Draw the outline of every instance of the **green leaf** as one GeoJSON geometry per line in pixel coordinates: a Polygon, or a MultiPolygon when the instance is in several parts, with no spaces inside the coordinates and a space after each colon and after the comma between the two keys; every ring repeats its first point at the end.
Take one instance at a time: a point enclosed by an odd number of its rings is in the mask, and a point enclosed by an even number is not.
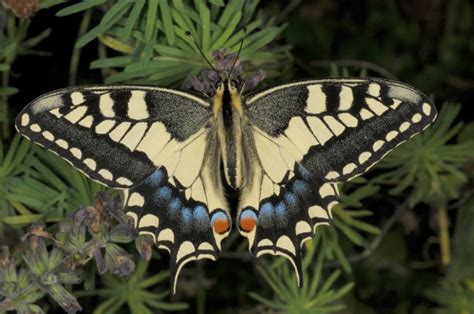
{"type": "Polygon", "coordinates": [[[78,3],[72,5],[60,10],[56,13],[56,16],[61,17],[77,13],[86,10],[95,6],[97,6],[106,2],[106,0],[85,0],[87,1],[82,1],[78,3]]]}
{"type": "Polygon", "coordinates": [[[148,42],[153,39],[152,38],[152,37],[155,32],[155,25],[157,18],[158,0],[149,0],[148,3],[148,8],[146,21],[145,30],[145,41],[148,42]]]}
{"type": "Polygon", "coordinates": [[[145,4],[145,0],[137,0],[134,4],[129,16],[128,16],[126,24],[121,33],[121,40],[123,41],[127,40],[130,36],[133,28],[137,22],[139,16],[142,11],[145,4]]]}
{"type": "Polygon", "coordinates": [[[34,214],[32,215],[11,216],[4,217],[3,220],[4,223],[14,226],[22,226],[34,223],[41,220],[44,216],[40,214],[34,214]]]}
{"type": "Polygon", "coordinates": [[[170,8],[168,2],[168,0],[163,0],[159,2],[160,6],[161,14],[163,21],[163,29],[166,36],[168,45],[174,45],[175,43],[175,38],[174,27],[172,21],[172,16],[170,8]]]}
{"type": "Polygon", "coordinates": [[[19,90],[17,88],[11,87],[3,87],[5,88],[0,88],[0,96],[10,96],[15,94],[18,93],[19,90]]]}

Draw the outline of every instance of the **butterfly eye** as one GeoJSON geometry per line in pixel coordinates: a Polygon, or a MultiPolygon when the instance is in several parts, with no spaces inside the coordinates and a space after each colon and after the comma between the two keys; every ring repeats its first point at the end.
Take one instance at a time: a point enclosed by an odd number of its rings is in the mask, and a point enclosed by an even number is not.
{"type": "Polygon", "coordinates": [[[230,85],[231,83],[231,87],[236,89],[238,86],[238,84],[236,80],[231,80],[230,85]]]}

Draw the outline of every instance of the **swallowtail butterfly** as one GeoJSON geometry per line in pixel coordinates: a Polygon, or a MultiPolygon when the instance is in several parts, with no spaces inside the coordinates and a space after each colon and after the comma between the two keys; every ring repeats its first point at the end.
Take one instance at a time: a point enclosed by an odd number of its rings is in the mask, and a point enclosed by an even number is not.
{"type": "Polygon", "coordinates": [[[412,87],[401,83],[379,79],[330,79],[293,82],[242,95],[240,86],[234,80],[222,78],[211,96],[172,88],[141,86],[98,86],[66,88],[46,94],[32,101],[17,117],[16,128],[26,137],[61,156],[93,180],[115,189],[122,189],[125,194],[124,209],[139,233],[151,236],[158,247],[169,251],[171,262],[171,284],[174,293],[179,272],[186,263],[204,258],[215,260],[220,252],[222,240],[230,234],[232,223],[224,187],[229,186],[240,193],[235,227],[248,239],[250,252],[257,257],[266,254],[281,255],[290,260],[296,272],[298,283],[302,285],[302,244],[314,234],[317,226],[332,222],[331,208],[338,203],[337,184],[364,173],[393,149],[430,125],[436,117],[436,109],[427,97],[412,87]]]}

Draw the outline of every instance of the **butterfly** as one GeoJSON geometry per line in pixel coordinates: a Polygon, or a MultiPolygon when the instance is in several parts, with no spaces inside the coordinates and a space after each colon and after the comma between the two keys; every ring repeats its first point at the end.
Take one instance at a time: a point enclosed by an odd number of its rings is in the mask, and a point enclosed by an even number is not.
{"type": "Polygon", "coordinates": [[[437,112],[431,101],[421,92],[406,84],[375,78],[306,80],[275,86],[258,91],[242,94],[242,85],[230,76],[219,76],[211,95],[164,87],[136,86],[95,86],[66,88],[40,96],[25,107],[16,119],[17,130],[26,137],[59,155],[90,178],[111,188],[124,190],[124,209],[139,234],[151,237],[158,247],[170,253],[171,290],[175,293],[178,274],[186,263],[201,259],[216,260],[222,248],[222,242],[231,232],[232,222],[226,188],[238,191],[236,226],[239,232],[248,239],[250,253],[258,257],[267,254],[285,256],[295,268],[298,284],[302,285],[302,244],[314,234],[317,226],[332,222],[331,209],[339,202],[337,184],[361,175],[397,146],[428,127],[435,119],[437,112]]]}

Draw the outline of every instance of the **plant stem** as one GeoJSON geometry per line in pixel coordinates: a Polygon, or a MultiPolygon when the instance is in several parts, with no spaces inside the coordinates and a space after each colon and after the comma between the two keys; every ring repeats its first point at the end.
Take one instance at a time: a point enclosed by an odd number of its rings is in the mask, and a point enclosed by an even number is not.
{"type": "MultiPolygon", "coordinates": [[[[75,85],[77,80],[77,72],[79,64],[82,48],[74,48],[72,54],[70,63],[69,72],[68,85],[71,86],[75,85]]],[[[85,34],[89,27],[92,13],[92,10],[86,10],[83,16],[80,24],[76,42],[80,38],[85,34]]]]}
{"type": "MultiPolygon", "coordinates": [[[[10,132],[8,120],[9,111],[8,100],[8,95],[4,95],[0,101],[0,116],[4,116],[4,121],[0,121],[2,129],[1,136],[4,140],[5,139],[9,138],[10,134],[10,132]]],[[[2,74],[2,88],[7,88],[9,83],[9,71],[4,71],[2,74]]]]}
{"type": "Polygon", "coordinates": [[[447,213],[447,209],[444,205],[438,208],[438,221],[440,230],[439,230],[441,258],[441,266],[448,266],[450,262],[451,258],[450,251],[449,226],[449,219],[447,213]]]}

